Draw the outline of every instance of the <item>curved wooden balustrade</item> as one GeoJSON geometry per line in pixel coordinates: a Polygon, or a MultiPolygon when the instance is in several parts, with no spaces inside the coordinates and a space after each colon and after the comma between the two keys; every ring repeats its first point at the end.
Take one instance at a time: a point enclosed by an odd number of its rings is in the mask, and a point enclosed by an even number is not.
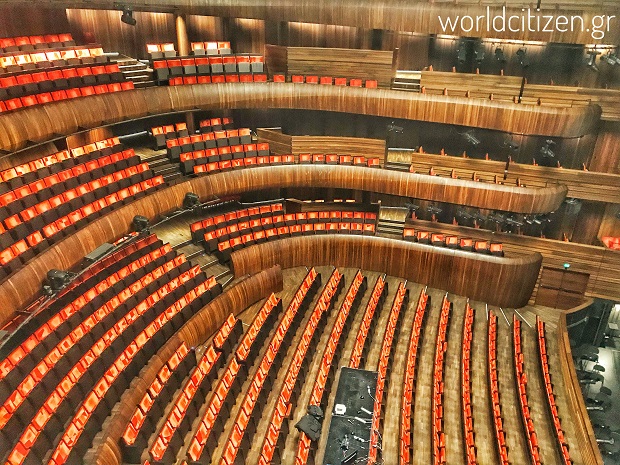
{"type": "MultiPolygon", "coordinates": [[[[183,13],[228,17],[254,18],[275,21],[289,21],[349,26],[370,29],[378,29],[475,36],[489,36],[485,28],[464,31],[459,28],[444,30],[437,19],[438,15],[455,18],[459,15],[483,15],[487,13],[486,4],[492,4],[491,15],[501,14],[501,8],[504,4],[508,7],[506,17],[513,14],[522,15],[525,2],[518,0],[508,0],[501,3],[484,3],[477,0],[465,0],[458,3],[448,2],[383,0],[379,1],[335,0],[319,2],[308,0],[292,2],[285,0],[267,0],[250,2],[243,0],[223,0],[206,2],[197,0],[160,0],[156,2],[145,2],[141,0],[123,0],[122,4],[133,7],[138,10],[163,11],[179,11],[183,13]]],[[[590,24],[592,16],[617,13],[617,8],[611,7],[611,1],[604,3],[599,0],[558,0],[549,5],[543,2],[541,14],[569,15],[578,13],[583,16],[586,25],[590,24]]],[[[492,33],[493,37],[526,40],[539,40],[552,42],[588,44],[593,42],[591,32],[576,27],[574,31],[566,28],[552,28],[553,32],[511,32],[508,28],[504,32],[492,33]]],[[[113,8],[112,0],[37,0],[37,4],[52,4],[56,6],[80,8],[113,8]]],[[[601,42],[610,44],[618,44],[620,28],[612,27],[601,42]]],[[[25,0],[4,0],[8,4],[32,3],[25,0]]],[[[469,27],[470,22],[466,22],[464,26],[469,27]]]]}
{"type": "Polygon", "coordinates": [[[232,269],[237,277],[278,264],[285,268],[306,265],[329,265],[349,267],[382,272],[424,284],[495,305],[506,307],[521,307],[526,305],[536,281],[542,257],[539,253],[509,257],[500,257],[473,254],[463,251],[448,249],[438,249],[431,246],[379,237],[346,235],[320,235],[316,236],[295,237],[254,245],[231,254],[232,269]]]}
{"type": "Polygon", "coordinates": [[[476,100],[460,97],[407,93],[386,89],[370,89],[345,86],[322,86],[285,83],[229,83],[225,84],[206,84],[148,88],[103,95],[96,95],[32,107],[0,115],[0,150],[14,151],[25,147],[27,143],[39,143],[64,135],[72,134],[78,131],[158,114],[199,109],[230,109],[265,108],[307,109],[364,114],[485,128],[517,133],[555,137],[579,137],[592,131],[601,115],[601,108],[595,105],[588,105],[571,108],[529,106],[505,102],[476,100]]]}
{"type": "Polygon", "coordinates": [[[120,403],[103,431],[103,438],[96,450],[95,457],[87,457],[86,463],[92,463],[112,465],[119,465],[122,461],[122,455],[119,447],[120,439],[129,420],[134,410],[164,364],[183,341],[189,347],[196,346],[204,343],[221,325],[231,312],[237,315],[258,301],[267,297],[273,292],[282,291],[283,283],[282,273],[280,267],[274,267],[264,270],[238,283],[218,296],[199,311],[176,333],[175,333],[141,371],[139,376],[134,379],[131,386],[121,398],[120,403]]]}
{"type": "Polygon", "coordinates": [[[598,297],[613,300],[620,300],[620,277],[618,273],[620,266],[620,252],[602,247],[588,245],[507,233],[498,233],[487,230],[455,225],[439,223],[421,220],[414,220],[409,222],[415,229],[432,232],[438,232],[499,242],[503,243],[503,250],[508,254],[512,253],[519,254],[538,252],[543,256],[543,266],[561,268],[566,261],[570,264],[571,270],[590,274],[585,294],[588,297],[598,297]]]}
{"type": "MultiPolygon", "coordinates": [[[[524,186],[533,187],[543,187],[553,183],[560,183],[567,186],[567,197],[600,202],[620,203],[620,175],[616,174],[571,169],[529,165],[518,163],[510,163],[507,172],[506,184],[515,184],[518,178],[524,186]]],[[[432,166],[437,174],[450,175],[453,168],[457,176],[470,179],[475,174],[478,178],[490,181],[496,176],[502,181],[506,164],[500,161],[475,159],[398,150],[390,150],[389,154],[404,160],[410,158],[413,167],[419,172],[427,172],[432,166]]]]}
{"type": "Polygon", "coordinates": [[[250,168],[194,178],[156,192],[113,211],[65,238],[35,258],[0,284],[0,322],[4,323],[19,309],[25,307],[40,291],[41,284],[49,269],[70,269],[80,262],[84,256],[103,243],[112,241],[129,231],[133,217],[138,214],[153,220],[163,213],[179,208],[187,191],[195,192],[203,201],[210,199],[262,189],[291,187],[340,188],[363,190],[410,197],[426,198],[470,205],[531,213],[550,211],[556,208],[565,196],[565,188],[560,186],[546,189],[532,189],[512,187],[494,190],[502,186],[488,185],[485,191],[483,183],[439,178],[428,176],[418,178],[408,173],[379,169],[326,165],[291,165],[250,168]]]}

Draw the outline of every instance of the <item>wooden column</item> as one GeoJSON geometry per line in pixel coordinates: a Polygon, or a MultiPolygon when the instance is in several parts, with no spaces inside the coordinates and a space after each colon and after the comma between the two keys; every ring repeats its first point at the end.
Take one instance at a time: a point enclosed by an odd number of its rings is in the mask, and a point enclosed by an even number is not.
{"type": "Polygon", "coordinates": [[[183,15],[176,15],[175,18],[177,41],[177,48],[179,56],[189,56],[189,42],[185,18],[183,15]]]}
{"type": "Polygon", "coordinates": [[[195,133],[196,129],[195,115],[194,112],[187,112],[185,113],[187,128],[189,133],[191,134],[195,133]]]}

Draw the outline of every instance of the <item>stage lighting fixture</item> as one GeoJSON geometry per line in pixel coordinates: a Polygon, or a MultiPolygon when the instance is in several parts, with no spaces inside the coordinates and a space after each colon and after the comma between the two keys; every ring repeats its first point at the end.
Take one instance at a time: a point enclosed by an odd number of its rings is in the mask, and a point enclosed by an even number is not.
{"type": "Polygon", "coordinates": [[[149,219],[141,215],[137,215],[133,217],[132,223],[136,232],[139,232],[148,231],[149,225],[149,219]]]}
{"type": "Polygon", "coordinates": [[[519,62],[522,67],[525,68],[529,66],[530,64],[529,60],[526,55],[526,53],[527,53],[525,48],[520,48],[516,53],[519,62]]]}
{"type": "Polygon", "coordinates": [[[199,205],[199,198],[197,194],[191,192],[187,192],[189,193],[186,193],[183,201],[183,208],[187,210],[193,209],[199,205]]]}
{"type": "Polygon", "coordinates": [[[586,61],[586,66],[591,69],[595,71],[599,70],[597,65],[596,64],[596,59],[597,55],[601,54],[601,52],[594,49],[592,49],[587,52],[588,57],[586,61]]]}
{"type": "Polygon", "coordinates": [[[133,16],[133,11],[128,7],[124,7],[123,10],[121,17],[121,22],[133,26],[135,26],[137,23],[136,19],[133,16]]]}
{"type": "Polygon", "coordinates": [[[485,56],[485,52],[484,43],[480,42],[478,42],[475,47],[474,52],[475,61],[479,64],[484,60],[485,56]]]}
{"type": "Polygon", "coordinates": [[[475,147],[479,145],[481,141],[476,137],[473,130],[463,132],[462,136],[466,142],[467,141],[470,144],[475,147]]]}
{"type": "Polygon", "coordinates": [[[47,281],[51,289],[54,293],[64,288],[71,280],[71,273],[61,270],[53,269],[48,271],[47,276],[47,281]]]}
{"type": "Polygon", "coordinates": [[[620,58],[616,55],[610,53],[606,55],[601,57],[601,61],[605,61],[606,62],[610,65],[612,66],[616,65],[620,65],[620,58]]]}
{"type": "Polygon", "coordinates": [[[551,147],[555,146],[555,142],[553,140],[549,139],[545,141],[545,146],[541,147],[540,152],[543,158],[554,158],[555,154],[551,148],[551,147]]]}
{"type": "Polygon", "coordinates": [[[503,49],[500,47],[496,47],[494,54],[497,61],[504,63],[507,61],[503,49]]]}
{"type": "Polygon", "coordinates": [[[462,39],[459,43],[457,51],[457,58],[458,62],[462,64],[466,61],[467,57],[467,53],[466,42],[462,39]]]}

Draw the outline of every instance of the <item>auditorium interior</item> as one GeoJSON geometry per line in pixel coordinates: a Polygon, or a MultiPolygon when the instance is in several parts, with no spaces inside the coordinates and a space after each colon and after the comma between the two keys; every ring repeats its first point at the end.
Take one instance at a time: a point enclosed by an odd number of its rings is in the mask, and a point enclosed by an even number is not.
{"type": "Polygon", "coordinates": [[[12,465],[354,465],[619,465],[620,459],[620,3],[616,0],[295,0],[1,0],[0,11],[0,462],[12,465]]]}

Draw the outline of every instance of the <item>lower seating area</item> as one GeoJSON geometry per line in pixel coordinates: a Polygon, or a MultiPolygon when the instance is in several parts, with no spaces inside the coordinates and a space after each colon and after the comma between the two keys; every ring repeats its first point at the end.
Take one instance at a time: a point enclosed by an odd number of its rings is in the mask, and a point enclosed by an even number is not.
{"type": "Polygon", "coordinates": [[[531,460],[534,465],[540,465],[541,463],[538,440],[531,415],[528,401],[527,388],[527,376],[524,370],[524,357],[521,344],[521,321],[514,314],[513,321],[513,343],[514,351],[515,373],[517,381],[519,398],[519,403],[521,411],[521,416],[527,439],[528,448],[531,460]]]}
{"type": "Polygon", "coordinates": [[[154,236],[135,236],[118,250],[95,264],[54,298],[11,336],[2,348],[13,347],[2,363],[2,405],[0,415],[3,431],[1,455],[11,464],[32,463],[76,463],[91,445],[96,433],[134,377],[161,345],[199,309],[210,300],[219,284],[188,263],[183,255],[178,255],[154,236]]]}
{"type": "Polygon", "coordinates": [[[77,230],[85,224],[112,210],[116,206],[125,204],[163,186],[163,176],[154,176],[147,163],[142,163],[132,149],[124,150],[116,138],[107,141],[56,154],[1,172],[4,182],[0,184],[0,244],[0,279],[4,279],[51,245],[77,230]]]}
{"type": "Polygon", "coordinates": [[[379,455],[377,450],[382,433],[384,424],[384,417],[382,412],[385,407],[387,399],[387,390],[390,384],[386,379],[391,365],[390,361],[394,350],[394,341],[398,339],[401,325],[403,310],[408,305],[409,291],[406,286],[406,283],[400,283],[396,292],[389,315],[383,341],[380,352],[377,383],[374,398],[374,406],[372,418],[368,459],[369,463],[376,462],[379,455]]]}
{"type": "Polygon", "coordinates": [[[413,430],[411,425],[413,414],[413,401],[415,397],[414,391],[416,376],[416,369],[418,361],[418,352],[421,342],[421,336],[423,327],[425,323],[427,312],[430,306],[430,299],[426,287],[420,294],[417,304],[407,351],[407,359],[403,382],[403,388],[400,427],[400,444],[399,461],[400,465],[410,464],[413,453],[413,430]]]}
{"type": "Polygon", "coordinates": [[[174,85],[241,82],[267,82],[267,76],[264,72],[264,56],[244,54],[229,54],[227,55],[193,56],[153,60],[152,64],[157,82],[161,84],[166,83],[174,85]]]}
{"type": "MultiPolygon", "coordinates": [[[[306,407],[318,406],[325,412],[327,400],[324,396],[329,395],[329,389],[334,379],[337,366],[333,364],[335,358],[339,357],[343,333],[347,333],[350,327],[350,315],[356,311],[367,285],[367,281],[362,272],[358,270],[347,292],[330,332],[327,344],[323,351],[320,366],[314,381],[310,400],[306,407]]],[[[309,462],[314,463],[314,456],[315,450],[311,449],[311,439],[301,431],[295,459],[296,465],[302,465],[309,462]]]]}
{"type": "Polygon", "coordinates": [[[545,392],[546,394],[546,401],[553,420],[554,430],[557,439],[561,458],[563,465],[570,465],[574,462],[570,459],[569,447],[565,438],[565,434],[562,428],[561,421],[556,402],[556,397],[553,390],[553,384],[551,378],[549,367],[549,362],[547,352],[547,347],[545,327],[544,321],[537,316],[536,323],[537,339],[545,392]]]}
{"type": "Polygon", "coordinates": [[[498,317],[493,313],[489,313],[488,336],[488,369],[490,384],[490,404],[493,415],[493,420],[496,444],[500,462],[503,465],[507,465],[510,463],[508,459],[508,448],[506,442],[506,433],[504,429],[500,400],[499,389],[499,382],[497,362],[497,331],[498,317]]]}
{"type": "Polygon", "coordinates": [[[433,452],[432,450],[433,464],[438,465],[446,464],[446,439],[444,429],[444,417],[443,413],[444,409],[443,403],[444,399],[444,383],[445,355],[447,350],[448,340],[448,327],[451,314],[452,305],[446,293],[442,303],[439,325],[435,347],[435,352],[433,382],[432,415],[432,419],[431,426],[433,430],[432,436],[433,452]]]}
{"type": "Polygon", "coordinates": [[[477,456],[475,442],[475,431],[473,422],[472,403],[472,384],[471,375],[473,327],[474,321],[474,310],[467,301],[465,312],[465,317],[463,331],[462,354],[461,383],[461,388],[463,408],[463,432],[465,440],[466,458],[467,465],[475,465],[477,462],[477,456]]]}

